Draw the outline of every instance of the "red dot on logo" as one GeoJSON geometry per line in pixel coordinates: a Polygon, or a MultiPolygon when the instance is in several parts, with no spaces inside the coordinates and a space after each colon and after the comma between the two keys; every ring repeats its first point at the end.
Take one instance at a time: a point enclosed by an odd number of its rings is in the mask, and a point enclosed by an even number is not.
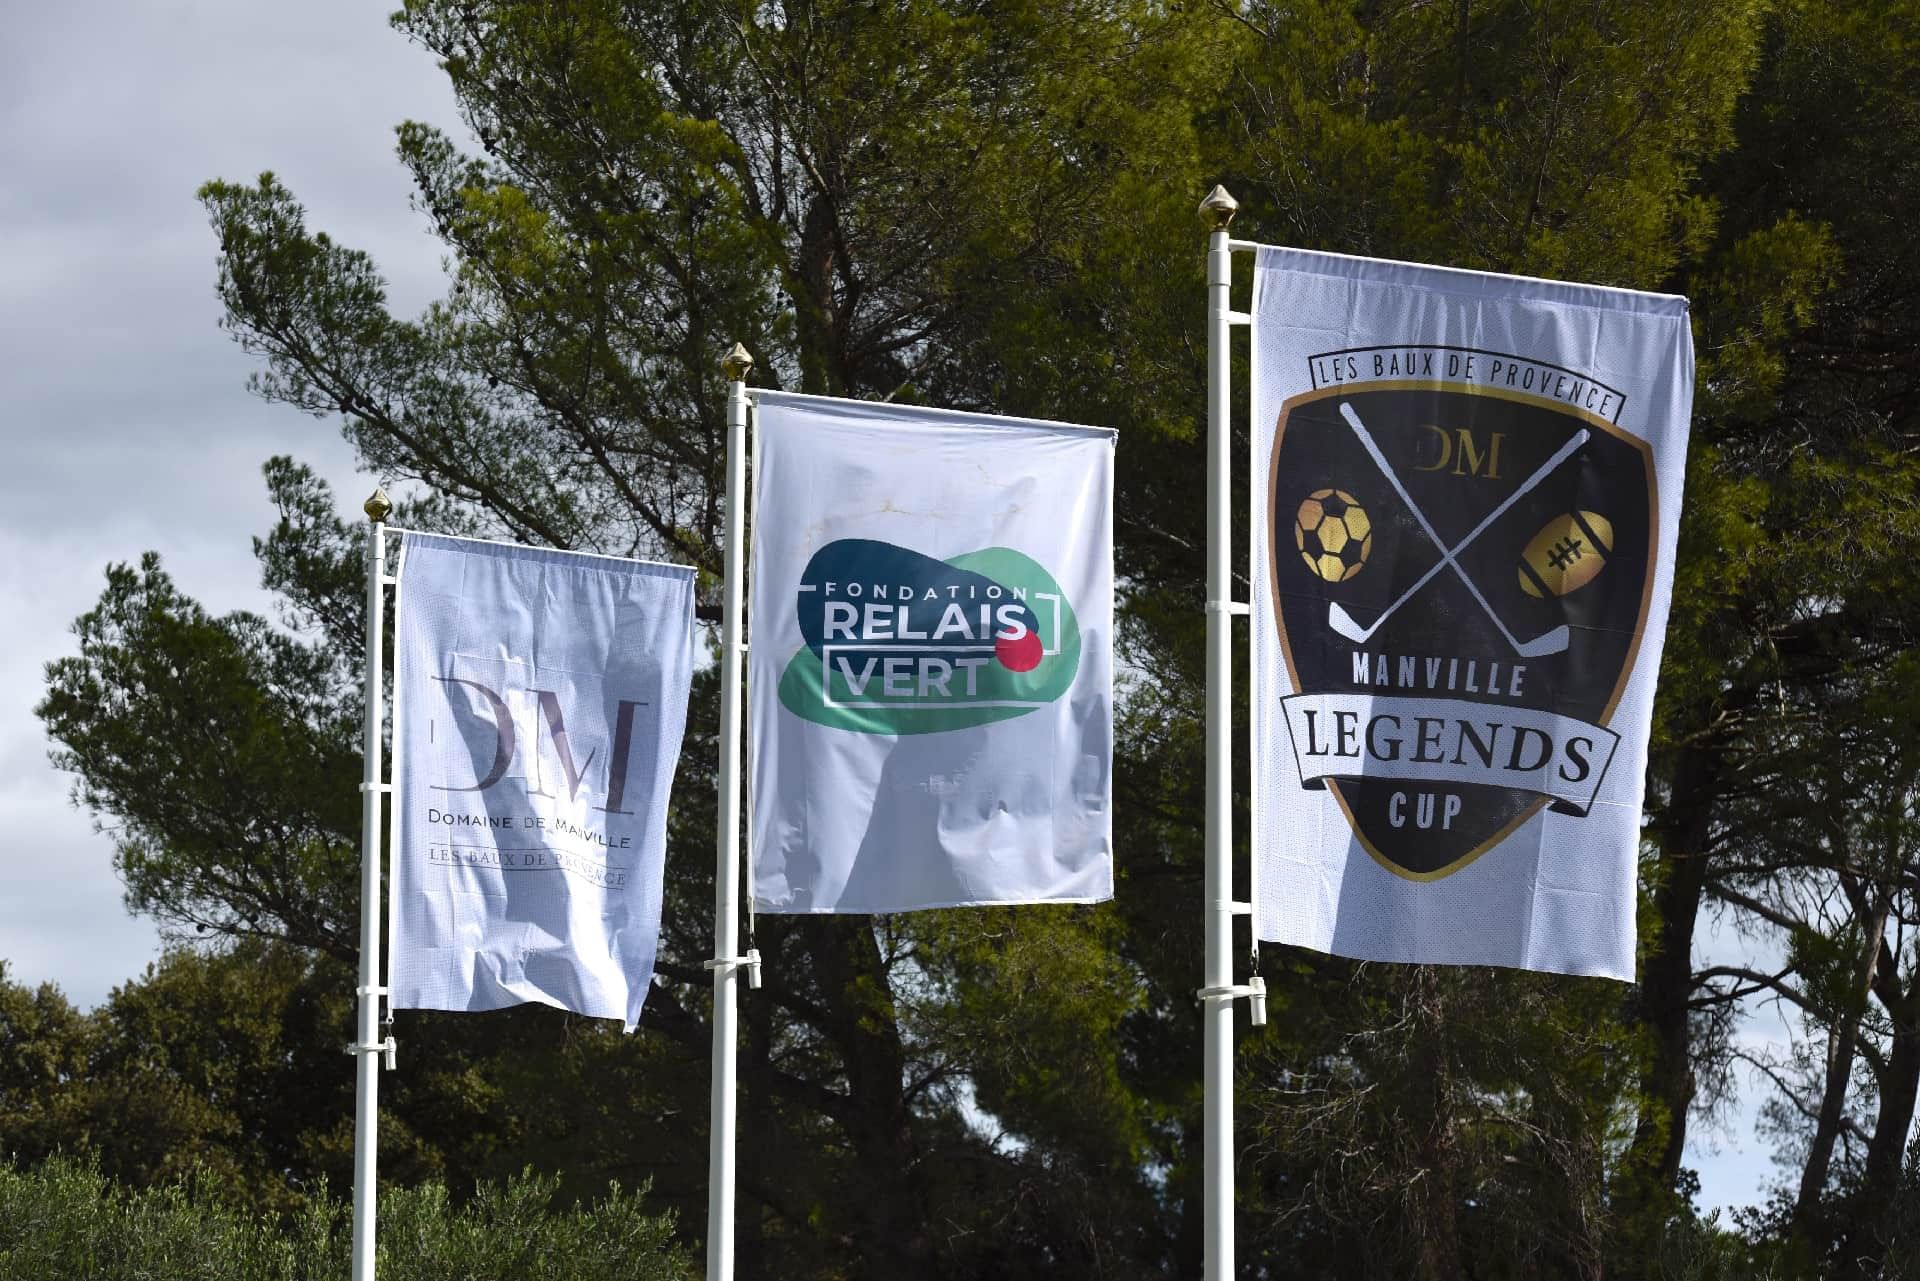
{"type": "Polygon", "coordinates": [[[1038,666],[1043,656],[1043,648],[1039,636],[1031,630],[1023,630],[1020,635],[1013,637],[997,636],[995,648],[996,658],[1003,667],[1015,672],[1027,672],[1038,666]]]}

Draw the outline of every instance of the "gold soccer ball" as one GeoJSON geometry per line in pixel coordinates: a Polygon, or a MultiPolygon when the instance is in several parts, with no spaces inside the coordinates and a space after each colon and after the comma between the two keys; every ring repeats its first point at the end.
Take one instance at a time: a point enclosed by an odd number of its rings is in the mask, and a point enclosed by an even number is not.
{"type": "Polygon", "coordinates": [[[1371,522],[1365,510],[1352,495],[1342,490],[1324,488],[1312,492],[1298,507],[1295,525],[1296,545],[1308,568],[1326,582],[1337,583],[1351,579],[1362,570],[1370,552],[1372,540],[1371,522]]]}

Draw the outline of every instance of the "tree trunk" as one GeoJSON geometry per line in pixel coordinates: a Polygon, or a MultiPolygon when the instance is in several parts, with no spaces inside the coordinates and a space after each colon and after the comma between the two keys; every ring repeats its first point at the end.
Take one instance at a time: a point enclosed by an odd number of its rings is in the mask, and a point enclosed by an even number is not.
{"type": "Polygon", "coordinates": [[[1428,1107],[1417,1142],[1422,1168],[1418,1174],[1413,1225],[1419,1235],[1420,1281],[1464,1281],[1458,1225],[1457,1162],[1452,1101],[1452,1078],[1446,1023],[1445,978],[1426,965],[1416,969],[1415,990],[1420,1004],[1414,1034],[1418,1040],[1410,1059],[1425,1082],[1415,1082],[1416,1098],[1424,1092],[1428,1107]]]}
{"type": "MultiPolygon", "coordinates": [[[[849,1186],[841,1190],[842,1203],[849,1208],[856,1261],[850,1274],[857,1281],[919,1281],[938,1277],[930,1223],[930,1201],[905,1086],[905,1054],[886,966],[868,919],[823,916],[799,918],[794,925],[812,963],[828,1026],[822,1028],[838,1051],[845,1073],[848,1110],[845,1128],[854,1163],[849,1186]]],[[[835,311],[834,285],[837,246],[834,192],[814,191],[804,214],[793,270],[785,286],[794,305],[803,392],[830,395],[854,395],[843,332],[835,311]]]]}
{"type": "Polygon", "coordinates": [[[1878,1276],[1886,1248],[1886,1216],[1893,1207],[1895,1194],[1901,1179],[1907,1145],[1920,1092],[1920,993],[1909,992],[1890,1009],[1895,1025],[1892,1050],[1880,1083],[1880,1109],[1864,1163],[1862,1181],[1843,1251],[1854,1278],[1865,1281],[1878,1276]]]}
{"type": "Polygon", "coordinates": [[[828,195],[816,193],[806,209],[794,266],[795,275],[787,290],[796,312],[802,390],[810,394],[847,395],[854,390],[847,385],[845,357],[834,313],[833,277],[835,268],[834,213],[828,195]]]}
{"type": "Polygon", "coordinates": [[[864,918],[804,917],[799,925],[815,967],[822,996],[833,1018],[830,1033],[844,1062],[850,1111],[847,1137],[854,1153],[852,1183],[842,1194],[855,1217],[856,1276],[864,1281],[916,1281],[937,1276],[929,1219],[926,1183],[905,1088],[905,1056],[885,966],[870,924],[864,918]]]}
{"type": "Polygon", "coordinates": [[[1652,1036],[1653,1057],[1641,1082],[1647,1103],[1637,1126],[1628,1163],[1644,1171],[1656,1188],[1669,1192],[1676,1183],[1685,1146],[1688,1112],[1697,1089],[1691,1059],[1689,1016],[1693,989],[1692,942],[1708,876],[1708,822],[1717,793],[1723,761],[1717,746],[1686,748],[1672,791],[1673,799],[1661,837],[1662,861],[1669,873],[1654,895],[1659,930],[1656,945],[1645,961],[1638,1003],[1639,1019],[1652,1036]]]}
{"type": "Polygon", "coordinates": [[[1168,1191],[1176,1197],[1180,1213],[1174,1229],[1173,1254],[1176,1277],[1200,1277],[1204,1269],[1205,1237],[1204,1154],[1205,1138],[1202,1108],[1198,1103],[1186,1110],[1181,1129],[1180,1149],[1185,1155],[1185,1161],[1176,1167],[1168,1191]]]}
{"type": "MultiPolygon", "coordinates": [[[[736,1269],[741,1281],[771,1281],[768,1267],[761,1196],[780,1176],[772,1075],[773,1006],[770,1000],[750,998],[744,1002],[745,1045],[742,1076],[744,1103],[740,1130],[737,1139],[740,1150],[740,1188],[749,1194],[745,1210],[736,1217],[736,1269]]],[[[778,948],[769,940],[766,954],[778,956],[778,948]]]]}
{"type": "MultiPolygon", "coordinates": [[[[1823,1096],[1816,1123],[1816,1129],[1802,1175],[1792,1219],[1792,1232],[1805,1237],[1812,1231],[1814,1217],[1828,1181],[1832,1152],[1838,1137],[1858,1046],[1859,1028],[1871,992],[1888,910],[1884,898],[1863,923],[1866,934],[1858,981],[1849,991],[1850,1004],[1840,1014],[1832,1037],[1823,1096]]],[[[1817,1252],[1826,1242],[1815,1242],[1817,1252]]]]}

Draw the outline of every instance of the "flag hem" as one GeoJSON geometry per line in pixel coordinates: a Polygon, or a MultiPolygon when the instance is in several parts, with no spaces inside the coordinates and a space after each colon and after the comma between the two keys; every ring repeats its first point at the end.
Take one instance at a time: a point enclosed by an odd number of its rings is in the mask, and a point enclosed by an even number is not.
{"type": "MultiPolygon", "coordinates": [[[[1686,296],[1542,277],[1482,271],[1475,269],[1256,244],[1256,267],[1266,271],[1282,271],[1382,285],[1413,287],[1456,296],[1481,297],[1488,301],[1522,301],[1679,319],[1690,315],[1690,302],[1686,296]],[[1479,282],[1479,289],[1461,289],[1467,282],[1479,282]]],[[[1256,293],[1250,308],[1259,311],[1263,294],[1256,293]]]]}
{"type": "Polygon", "coordinates": [[[402,534],[402,551],[414,539],[443,542],[449,544],[468,544],[507,549],[520,554],[517,558],[532,561],[566,557],[614,562],[624,566],[633,565],[673,571],[691,577],[697,574],[696,567],[675,562],[609,555],[604,553],[562,548],[540,547],[503,540],[477,538],[387,526],[387,534],[402,534]]]}
{"type": "Polygon", "coordinates": [[[800,916],[819,915],[897,915],[910,912],[978,907],[1005,907],[1062,904],[1088,906],[1113,901],[1114,894],[1110,891],[1102,896],[1061,897],[1057,896],[998,899],[966,899],[920,904],[904,908],[866,908],[838,906],[800,909],[769,906],[766,901],[757,898],[751,899],[756,911],[772,915],[800,916]]]}
{"type": "Polygon", "coordinates": [[[1049,419],[916,405],[898,405],[891,402],[862,400],[780,391],[749,389],[749,399],[757,409],[759,402],[834,405],[866,417],[884,418],[901,427],[909,428],[920,425],[911,421],[912,417],[927,416],[967,423],[985,430],[1034,429],[1054,432],[1070,432],[1117,441],[1118,429],[1049,419]]]}

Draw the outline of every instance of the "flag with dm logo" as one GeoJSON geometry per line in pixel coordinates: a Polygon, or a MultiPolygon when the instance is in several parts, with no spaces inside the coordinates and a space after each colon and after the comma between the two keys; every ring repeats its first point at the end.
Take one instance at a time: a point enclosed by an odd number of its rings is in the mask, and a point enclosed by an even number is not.
{"type": "Polygon", "coordinates": [[[1028,420],[757,392],[750,620],[753,902],[760,911],[876,913],[962,905],[1099,901],[1111,897],[1112,431],[1028,420]]]}
{"type": "Polygon", "coordinates": [[[1670,596],[1693,383],[1693,354],[1685,298],[1264,247],[1258,251],[1254,293],[1253,569],[1255,922],[1259,937],[1365,959],[1498,965],[1632,979],[1636,869],[1650,722],[1670,596]]]}
{"type": "Polygon", "coordinates": [[[690,568],[408,532],[397,576],[390,988],[392,1007],[482,1011],[532,1001],[636,1026],[652,976],[659,930],[668,796],[684,730],[692,667],[693,573],[690,568]]]}

